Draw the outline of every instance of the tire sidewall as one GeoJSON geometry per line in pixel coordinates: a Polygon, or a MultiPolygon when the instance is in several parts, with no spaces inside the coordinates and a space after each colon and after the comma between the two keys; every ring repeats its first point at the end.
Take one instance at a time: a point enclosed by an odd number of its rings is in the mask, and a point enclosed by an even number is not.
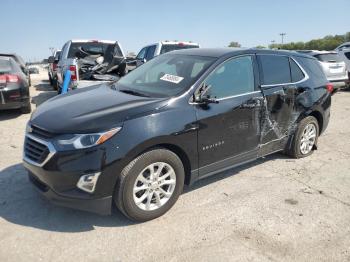
{"type": "Polygon", "coordinates": [[[185,177],[183,164],[178,156],[172,152],[167,150],[162,149],[158,149],[147,152],[139,157],[135,163],[127,173],[123,182],[122,189],[123,209],[126,214],[133,219],[140,221],[145,221],[153,219],[160,216],[168,211],[175,203],[182,192],[184,183],[184,177],[185,177]],[[133,199],[133,189],[135,181],[139,174],[143,171],[145,167],[156,162],[164,162],[170,165],[174,169],[176,176],[176,183],[175,188],[173,194],[169,200],[161,207],[155,210],[150,211],[146,211],[139,208],[136,204],[133,199]]]}

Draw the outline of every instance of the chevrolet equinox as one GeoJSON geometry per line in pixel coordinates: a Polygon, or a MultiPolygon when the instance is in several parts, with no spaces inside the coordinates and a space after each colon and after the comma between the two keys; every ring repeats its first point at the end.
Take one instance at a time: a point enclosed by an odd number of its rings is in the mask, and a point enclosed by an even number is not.
{"type": "Polygon", "coordinates": [[[141,66],[122,78],[116,83],[104,84],[76,90],[49,100],[36,109],[27,125],[24,147],[24,166],[28,170],[30,181],[49,199],[56,204],[103,214],[110,214],[114,203],[128,218],[137,221],[146,221],[160,216],[169,210],[177,200],[185,184],[189,185],[198,180],[276,152],[282,151],[292,157],[297,158],[309,156],[317,147],[318,136],[326,129],[330,118],[331,92],[333,88],[328,82],[317,60],[304,54],[284,51],[245,49],[189,49],[171,52],[155,58],[141,66]]]}

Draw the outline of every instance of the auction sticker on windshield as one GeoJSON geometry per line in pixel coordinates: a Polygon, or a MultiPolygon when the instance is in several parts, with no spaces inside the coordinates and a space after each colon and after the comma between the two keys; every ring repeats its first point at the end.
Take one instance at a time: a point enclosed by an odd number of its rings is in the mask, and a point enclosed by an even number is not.
{"type": "Polygon", "coordinates": [[[166,81],[178,84],[179,83],[185,78],[182,77],[169,74],[166,74],[159,79],[165,81],[166,81]]]}

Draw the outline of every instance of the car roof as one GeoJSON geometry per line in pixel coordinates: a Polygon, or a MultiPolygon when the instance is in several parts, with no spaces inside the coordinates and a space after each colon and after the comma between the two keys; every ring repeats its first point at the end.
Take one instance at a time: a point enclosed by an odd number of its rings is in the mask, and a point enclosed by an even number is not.
{"type": "Polygon", "coordinates": [[[119,41],[110,40],[106,40],[92,39],[72,39],[74,40],[69,40],[73,43],[86,43],[91,42],[104,43],[113,44],[119,41]]]}
{"type": "Polygon", "coordinates": [[[188,45],[199,46],[199,44],[197,43],[192,42],[188,41],[170,41],[167,40],[163,41],[158,42],[164,45],[174,45],[181,44],[188,45]]]}
{"type": "Polygon", "coordinates": [[[306,54],[304,54],[292,51],[282,50],[263,49],[249,48],[232,48],[226,47],[228,48],[204,48],[186,49],[178,50],[170,52],[169,53],[173,54],[194,55],[212,57],[218,58],[223,57],[237,55],[250,53],[263,54],[273,54],[280,55],[297,56],[310,58],[311,57],[306,54]]]}

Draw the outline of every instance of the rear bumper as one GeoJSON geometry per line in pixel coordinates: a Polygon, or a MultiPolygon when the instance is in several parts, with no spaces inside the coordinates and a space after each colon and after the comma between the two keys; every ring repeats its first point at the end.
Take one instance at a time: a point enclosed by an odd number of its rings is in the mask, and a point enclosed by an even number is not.
{"type": "Polygon", "coordinates": [[[64,207],[86,211],[103,215],[110,215],[111,213],[112,200],[112,196],[104,197],[105,198],[90,199],[78,198],[63,196],[59,194],[52,190],[49,186],[42,182],[39,178],[29,171],[28,176],[30,181],[35,187],[41,195],[56,205],[64,207]]]}
{"type": "Polygon", "coordinates": [[[0,102],[0,110],[14,109],[18,109],[23,107],[27,105],[29,103],[29,99],[26,99],[22,101],[8,101],[3,104],[1,103],[1,99],[0,102]]]}

